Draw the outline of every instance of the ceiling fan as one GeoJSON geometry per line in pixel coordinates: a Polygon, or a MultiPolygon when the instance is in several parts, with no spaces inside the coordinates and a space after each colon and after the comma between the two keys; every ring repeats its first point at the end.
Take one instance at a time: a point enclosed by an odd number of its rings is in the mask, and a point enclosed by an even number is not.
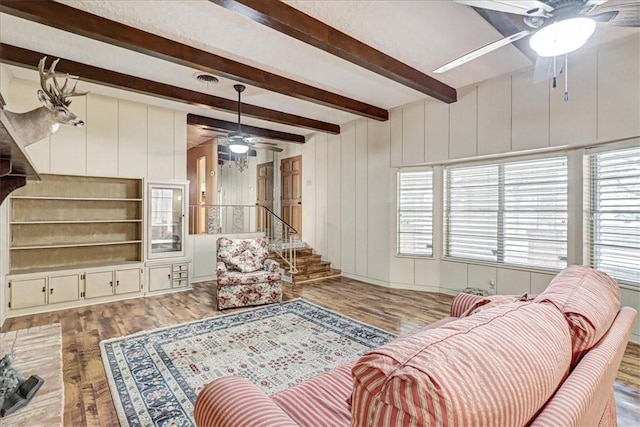
{"type": "Polygon", "coordinates": [[[595,30],[596,22],[604,22],[614,25],[628,27],[640,27],[640,1],[613,1],[605,6],[608,0],[453,0],[454,2],[474,7],[523,16],[522,21],[528,28],[466,54],[436,69],[433,73],[443,73],[506,45],[530,36],[529,44],[538,55],[534,72],[534,81],[541,81],[553,76],[555,86],[555,77],[560,72],[555,65],[555,57],[577,50],[586,42],[595,30]]]}
{"type": "Polygon", "coordinates": [[[280,152],[284,150],[273,143],[265,143],[263,138],[253,137],[249,134],[242,132],[241,123],[241,93],[245,90],[245,86],[237,83],[234,88],[238,94],[238,109],[237,113],[238,117],[237,130],[230,132],[225,136],[216,136],[218,144],[228,147],[231,152],[237,154],[244,154],[248,152],[250,148],[264,149],[276,152],[280,152]]]}

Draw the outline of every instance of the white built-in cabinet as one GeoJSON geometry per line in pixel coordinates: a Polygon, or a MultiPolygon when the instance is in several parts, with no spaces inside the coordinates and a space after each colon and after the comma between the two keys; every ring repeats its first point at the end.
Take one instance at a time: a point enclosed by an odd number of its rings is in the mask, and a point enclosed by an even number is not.
{"type": "Polygon", "coordinates": [[[181,289],[189,286],[189,266],[188,262],[179,262],[171,264],[166,264],[151,266],[148,267],[149,275],[149,279],[148,280],[150,292],[165,291],[175,289],[181,289]]]}

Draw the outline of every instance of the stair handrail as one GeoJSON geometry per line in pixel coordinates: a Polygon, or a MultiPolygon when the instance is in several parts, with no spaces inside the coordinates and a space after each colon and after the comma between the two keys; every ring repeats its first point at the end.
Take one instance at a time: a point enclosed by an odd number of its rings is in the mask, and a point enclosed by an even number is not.
{"type": "Polygon", "coordinates": [[[291,282],[293,286],[293,274],[296,274],[298,271],[296,267],[296,248],[293,247],[293,235],[297,235],[298,231],[270,209],[266,206],[256,205],[261,207],[272,217],[272,221],[267,222],[273,226],[266,232],[268,239],[269,237],[270,246],[277,255],[287,264],[291,278],[291,282]],[[281,226],[284,226],[284,235],[280,236],[281,226]]]}

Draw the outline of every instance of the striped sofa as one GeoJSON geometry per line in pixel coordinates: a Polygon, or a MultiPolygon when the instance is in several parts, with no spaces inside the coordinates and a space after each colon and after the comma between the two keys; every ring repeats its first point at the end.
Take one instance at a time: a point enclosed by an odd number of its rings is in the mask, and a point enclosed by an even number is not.
{"type": "Polygon", "coordinates": [[[616,426],[616,410],[613,393],[613,383],[637,315],[636,311],[628,307],[620,308],[620,291],[617,283],[605,274],[583,266],[572,266],[559,273],[544,292],[534,297],[484,297],[460,294],[454,298],[449,317],[394,340],[379,348],[369,352],[353,363],[335,369],[270,397],[266,396],[248,380],[240,377],[224,377],[211,382],[199,394],[194,410],[196,424],[201,427],[226,426],[583,426],[616,426]]]}

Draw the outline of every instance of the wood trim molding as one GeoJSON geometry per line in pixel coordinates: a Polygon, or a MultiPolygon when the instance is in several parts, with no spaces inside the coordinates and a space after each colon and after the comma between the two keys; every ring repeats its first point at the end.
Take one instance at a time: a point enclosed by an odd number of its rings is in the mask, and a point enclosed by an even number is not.
{"type": "MultiPolygon", "coordinates": [[[[237,112],[237,101],[227,99],[128,75],[80,63],[62,58],[56,70],[78,76],[80,80],[128,90],[165,99],[217,110],[232,112],[237,112]]],[[[340,125],[320,121],[274,110],[249,104],[242,103],[242,112],[244,116],[250,117],[331,134],[340,134],[340,125]]],[[[51,56],[47,54],[28,50],[5,44],[0,44],[0,62],[36,70],[38,62],[44,56],[51,56]]]]}
{"type": "Polygon", "coordinates": [[[131,50],[160,59],[210,73],[282,94],[380,121],[388,121],[388,110],[349,98],[271,73],[162,37],[50,0],[27,1],[15,0],[0,0],[0,12],[15,16],[131,50]]]}
{"type": "Polygon", "coordinates": [[[359,66],[447,103],[457,102],[457,93],[455,89],[438,80],[387,55],[279,0],[209,0],[222,7],[240,14],[254,21],[318,48],[359,66]]]}
{"type": "MultiPolygon", "coordinates": [[[[251,126],[242,124],[242,128],[243,132],[256,136],[289,142],[301,143],[305,143],[306,139],[304,135],[293,134],[279,131],[251,126]]],[[[191,114],[187,114],[187,124],[203,126],[216,130],[225,131],[236,131],[238,126],[237,123],[191,114]]]]}

